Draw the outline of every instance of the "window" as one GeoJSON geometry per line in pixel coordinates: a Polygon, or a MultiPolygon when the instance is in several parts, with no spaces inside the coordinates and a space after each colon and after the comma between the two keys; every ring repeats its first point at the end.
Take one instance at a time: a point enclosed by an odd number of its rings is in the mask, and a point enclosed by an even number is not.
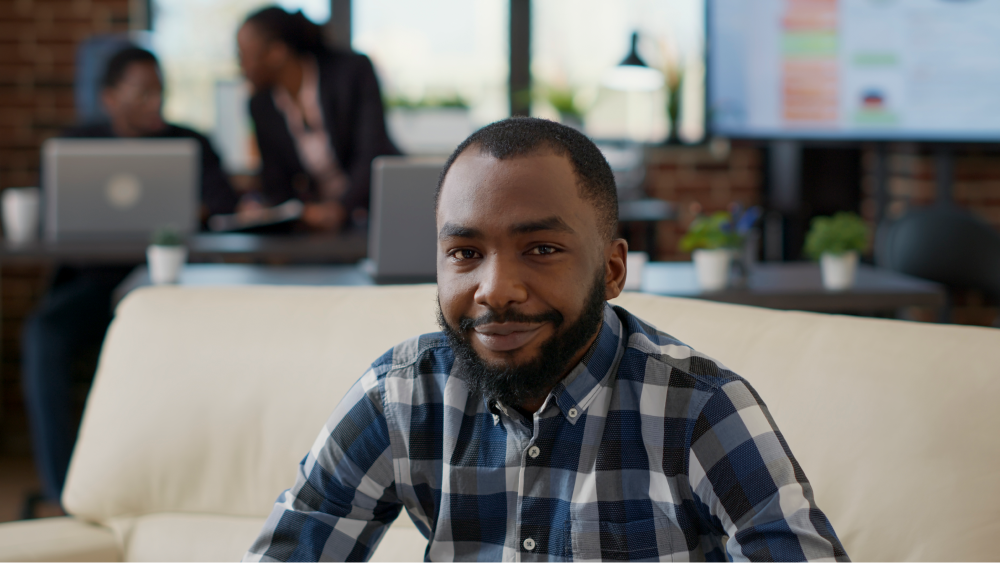
{"type": "Polygon", "coordinates": [[[387,120],[390,134],[403,151],[411,154],[448,153],[475,128],[509,115],[508,88],[508,56],[509,4],[508,0],[352,0],[352,48],[371,57],[378,74],[383,96],[387,103],[387,120]]]}
{"type": "Polygon", "coordinates": [[[670,97],[670,85],[679,83],[679,125],[676,132],[682,142],[698,142],[704,137],[704,0],[625,0],[614,2],[599,0],[532,0],[532,43],[531,68],[533,84],[533,115],[579,123],[590,134],[598,138],[630,138],[656,142],[664,140],[669,130],[668,108],[670,97]],[[618,91],[601,85],[608,73],[630,53],[632,32],[638,32],[638,55],[648,66],[664,72],[667,86],[642,96],[618,91]]]}
{"type": "MultiPolygon", "coordinates": [[[[267,5],[275,4],[274,0],[153,0],[152,46],[160,60],[165,82],[164,116],[170,122],[184,125],[203,132],[212,132],[214,142],[229,170],[235,172],[251,170],[255,167],[247,106],[247,93],[240,75],[236,49],[236,32],[248,14],[267,5]]],[[[330,18],[330,0],[284,0],[276,3],[288,10],[300,10],[316,23],[323,23],[330,18]]]]}

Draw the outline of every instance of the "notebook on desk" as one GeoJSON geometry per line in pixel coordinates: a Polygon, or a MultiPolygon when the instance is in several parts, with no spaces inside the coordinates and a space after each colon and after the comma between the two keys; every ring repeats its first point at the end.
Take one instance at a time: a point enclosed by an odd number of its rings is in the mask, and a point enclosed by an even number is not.
{"type": "Polygon", "coordinates": [[[379,283],[427,283],[436,281],[437,242],[434,197],[439,176],[444,164],[444,158],[379,157],[374,160],[371,190],[367,272],[379,283]]]}
{"type": "Polygon", "coordinates": [[[48,240],[130,238],[148,237],[156,229],[168,226],[183,234],[197,231],[199,216],[200,147],[194,139],[50,139],[42,148],[44,212],[44,232],[48,240]]]}

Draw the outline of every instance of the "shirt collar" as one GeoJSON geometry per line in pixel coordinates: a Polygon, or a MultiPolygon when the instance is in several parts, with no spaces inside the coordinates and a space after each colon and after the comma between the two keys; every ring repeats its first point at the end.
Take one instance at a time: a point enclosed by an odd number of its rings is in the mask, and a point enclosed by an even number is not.
{"type": "MultiPolygon", "coordinates": [[[[617,367],[624,348],[622,323],[612,307],[605,302],[603,323],[597,338],[582,360],[554,387],[542,408],[543,412],[554,401],[567,421],[574,425],[579,420],[617,367]]],[[[487,402],[487,409],[494,414],[494,423],[499,422],[497,417],[502,411],[506,416],[512,408],[495,402],[487,402]]]]}

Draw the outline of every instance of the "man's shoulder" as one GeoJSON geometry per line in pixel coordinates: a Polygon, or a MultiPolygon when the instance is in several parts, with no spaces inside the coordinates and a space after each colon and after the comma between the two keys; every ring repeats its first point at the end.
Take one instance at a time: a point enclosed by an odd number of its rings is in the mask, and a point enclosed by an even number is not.
{"type": "Polygon", "coordinates": [[[451,348],[445,335],[440,332],[435,332],[412,337],[396,345],[373,362],[372,369],[382,376],[394,372],[399,375],[403,372],[409,371],[416,375],[420,373],[446,367],[449,372],[454,358],[451,348]]]}
{"type": "Polygon", "coordinates": [[[59,137],[62,138],[111,138],[115,136],[111,129],[110,125],[105,121],[98,121],[96,122],[86,123],[74,126],[60,132],[59,137]]]}
{"type": "Polygon", "coordinates": [[[623,325],[626,351],[625,355],[634,357],[629,361],[623,362],[619,376],[645,379],[651,367],[648,362],[669,368],[669,385],[677,387],[689,387],[708,391],[715,390],[734,382],[745,382],[742,378],[719,361],[697,350],[671,335],[619,306],[612,306],[623,325]],[[646,362],[636,362],[634,356],[645,357],[646,362]],[[628,366],[632,366],[632,373],[628,373],[628,366]]]}

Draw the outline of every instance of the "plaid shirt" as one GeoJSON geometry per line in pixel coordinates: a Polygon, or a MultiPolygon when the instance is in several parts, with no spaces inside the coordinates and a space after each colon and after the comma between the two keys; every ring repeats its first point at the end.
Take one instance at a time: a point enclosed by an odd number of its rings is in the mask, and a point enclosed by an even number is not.
{"type": "Polygon", "coordinates": [[[777,560],[848,559],[828,519],[814,503],[811,487],[757,393],[744,379],[618,307],[607,306],[600,335],[582,362],[554,388],[532,420],[515,410],[470,394],[443,334],[424,335],[401,343],[375,362],[340,403],[303,462],[295,486],[281,494],[246,560],[363,560],[369,558],[403,507],[428,541],[427,560],[722,560],[726,559],[777,560]]]}

